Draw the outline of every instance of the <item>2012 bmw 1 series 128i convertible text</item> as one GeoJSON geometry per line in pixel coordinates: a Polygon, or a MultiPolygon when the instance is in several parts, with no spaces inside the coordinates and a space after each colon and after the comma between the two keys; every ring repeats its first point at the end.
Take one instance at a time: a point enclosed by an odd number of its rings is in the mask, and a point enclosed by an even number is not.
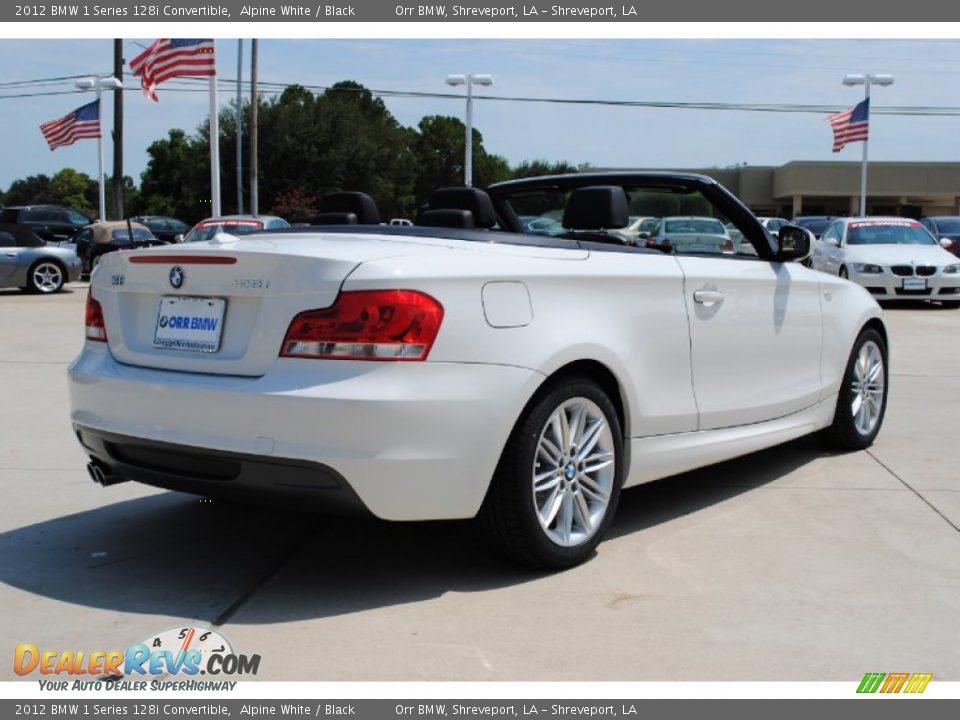
{"type": "Polygon", "coordinates": [[[587,559],[611,523],[621,489],[727,459],[819,431],[839,446],[858,449],[873,443],[883,421],[888,379],[887,335],[879,306],[862,287],[801,266],[810,249],[807,232],[789,225],[773,235],[734,197],[709,178],[685,174],[633,173],[559,176],[512,181],[482,191],[464,188],[438,190],[413,226],[380,226],[374,202],[362,193],[336,193],[311,226],[238,237],[224,234],[200,243],[107,255],[93,274],[86,314],[87,342],[69,369],[72,423],[88,455],[90,474],[104,486],[127,479],[210,496],[279,497],[362,509],[389,521],[480,517],[496,544],[523,563],[544,567],[566,567],[587,559]],[[638,238],[616,232],[633,216],[714,216],[742,232],[741,251],[639,247],[638,238]],[[548,233],[525,234],[521,216],[550,218],[548,233]]]}

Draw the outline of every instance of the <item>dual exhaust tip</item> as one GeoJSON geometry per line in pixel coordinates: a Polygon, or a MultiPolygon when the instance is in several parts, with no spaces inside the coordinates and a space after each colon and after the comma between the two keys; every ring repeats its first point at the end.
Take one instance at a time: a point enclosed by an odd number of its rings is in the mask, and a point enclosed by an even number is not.
{"type": "Polygon", "coordinates": [[[100,485],[105,487],[124,482],[126,479],[117,474],[109,467],[93,459],[87,464],[86,468],[91,480],[100,485]]]}

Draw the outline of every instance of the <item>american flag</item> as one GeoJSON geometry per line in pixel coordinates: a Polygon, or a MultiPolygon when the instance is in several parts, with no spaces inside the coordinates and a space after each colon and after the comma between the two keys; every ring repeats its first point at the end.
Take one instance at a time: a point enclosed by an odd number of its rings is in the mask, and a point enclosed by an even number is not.
{"type": "Polygon", "coordinates": [[[170,78],[187,76],[202,77],[216,76],[215,67],[214,41],[210,39],[158,39],[146,50],[131,61],[130,66],[134,74],[141,77],[141,86],[145,96],[158,103],[157,86],[170,78]]]}
{"type": "Polygon", "coordinates": [[[839,152],[847,143],[867,141],[868,137],[869,113],[869,97],[857,105],[840,112],[828,116],[827,120],[833,129],[834,137],[833,152],[839,152]]]}
{"type": "Polygon", "coordinates": [[[100,116],[98,99],[73,111],[62,118],[44,123],[39,127],[52,152],[59,147],[71,145],[78,139],[101,138],[100,116]]]}

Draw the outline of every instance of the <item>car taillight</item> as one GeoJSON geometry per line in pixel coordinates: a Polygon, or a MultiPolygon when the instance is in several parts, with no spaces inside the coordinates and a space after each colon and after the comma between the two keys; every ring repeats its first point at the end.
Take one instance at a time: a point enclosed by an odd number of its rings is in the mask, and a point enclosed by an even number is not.
{"type": "Polygon", "coordinates": [[[293,319],[284,339],[280,355],[286,357],[366,360],[394,360],[417,361],[425,360],[437,335],[443,316],[443,308],[437,300],[423,293],[409,290],[342,291],[333,306],[325,309],[302,312],[293,319]]]}
{"type": "Polygon", "coordinates": [[[730,238],[723,243],[722,248],[722,253],[732,254],[735,250],[733,241],[730,238]]]}
{"type": "Polygon", "coordinates": [[[85,316],[85,325],[86,339],[95,341],[106,342],[107,336],[102,307],[99,302],[95,300],[88,289],[85,316]]]}

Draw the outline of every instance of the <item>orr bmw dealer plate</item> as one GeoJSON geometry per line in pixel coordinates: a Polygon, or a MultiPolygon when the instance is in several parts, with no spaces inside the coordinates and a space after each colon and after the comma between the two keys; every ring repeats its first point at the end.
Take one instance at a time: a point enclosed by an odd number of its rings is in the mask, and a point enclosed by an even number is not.
{"type": "Polygon", "coordinates": [[[158,316],[153,343],[155,347],[187,351],[212,353],[219,351],[226,300],[219,298],[171,296],[163,296],[160,301],[158,316]]]}

